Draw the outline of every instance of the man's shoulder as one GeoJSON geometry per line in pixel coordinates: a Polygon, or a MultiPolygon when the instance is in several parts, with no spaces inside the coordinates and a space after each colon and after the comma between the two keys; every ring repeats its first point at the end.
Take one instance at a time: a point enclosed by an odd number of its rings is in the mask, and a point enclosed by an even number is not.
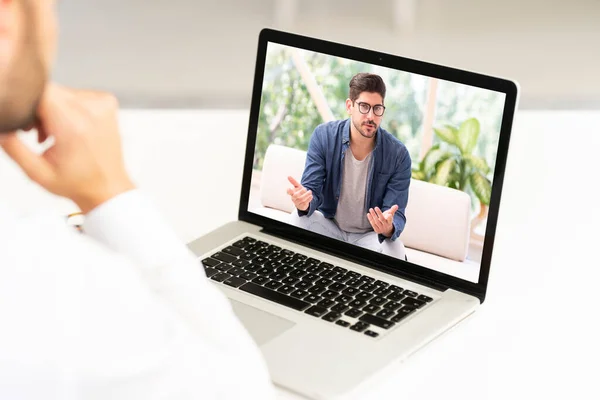
{"type": "Polygon", "coordinates": [[[400,152],[400,154],[409,153],[404,143],[397,138],[389,132],[382,128],[379,129],[382,134],[382,142],[386,148],[390,148],[396,151],[400,152]]]}
{"type": "Polygon", "coordinates": [[[315,129],[314,134],[320,136],[336,136],[343,132],[343,128],[347,120],[335,120],[333,121],[325,122],[318,125],[315,129]]]}

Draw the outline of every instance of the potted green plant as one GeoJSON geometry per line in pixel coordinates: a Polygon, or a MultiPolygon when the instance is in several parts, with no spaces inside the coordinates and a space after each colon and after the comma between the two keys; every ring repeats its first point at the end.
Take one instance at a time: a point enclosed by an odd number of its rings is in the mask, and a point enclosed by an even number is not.
{"type": "Polygon", "coordinates": [[[467,193],[478,198],[480,205],[479,215],[473,221],[472,228],[486,218],[491,194],[491,181],[486,177],[491,172],[486,160],[473,154],[480,132],[480,122],[475,118],[470,118],[461,123],[459,128],[448,124],[434,128],[435,135],[440,139],[442,143],[437,143],[430,148],[420,162],[413,167],[412,178],[450,187],[467,193]]]}

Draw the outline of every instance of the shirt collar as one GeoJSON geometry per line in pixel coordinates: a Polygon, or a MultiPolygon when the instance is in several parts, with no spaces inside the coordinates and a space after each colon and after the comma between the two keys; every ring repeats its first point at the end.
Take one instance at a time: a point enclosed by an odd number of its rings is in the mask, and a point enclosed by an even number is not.
{"type": "MultiPolygon", "coordinates": [[[[343,144],[349,144],[350,140],[350,128],[351,118],[349,118],[344,122],[342,141],[343,144]]],[[[381,129],[379,125],[376,132],[376,141],[375,146],[373,150],[379,146],[381,142],[381,136],[380,131],[381,129]]]]}

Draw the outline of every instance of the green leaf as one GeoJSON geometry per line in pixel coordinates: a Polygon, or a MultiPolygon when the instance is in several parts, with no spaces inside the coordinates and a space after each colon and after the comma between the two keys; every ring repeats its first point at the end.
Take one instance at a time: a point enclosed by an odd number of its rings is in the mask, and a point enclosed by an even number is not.
{"type": "Polygon", "coordinates": [[[432,173],[436,166],[439,162],[452,156],[452,154],[446,151],[439,148],[439,144],[436,144],[427,152],[423,159],[422,163],[423,167],[423,171],[427,173],[432,173]]]}
{"type": "Polygon", "coordinates": [[[486,175],[490,172],[490,168],[487,163],[486,160],[480,157],[471,155],[465,155],[464,158],[473,169],[480,172],[484,175],[486,175]]]}
{"type": "Polygon", "coordinates": [[[457,138],[457,144],[462,154],[471,154],[477,143],[478,138],[480,130],[480,126],[479,121],[475,118],[471,118],[464,121],[461,125],[458,131],[457,138]]]}
{"type": "Polygon", "coordinates": [[[418,170],[412,170],[412,178],[418,180],[424,180],[426,179],[426,175],[425,172],[418,170]]]}
{"type": "Polygon", "coordinates": [[[436,135],[443,141],[450,144],[458,146],[458,130],[454,127],[450,125],[446,125],[437,128],[433,128],[436,135]]]}
{"type": "Polygon", "coordinates": [[[443,186],[447,186],[450,180],[451,175],[456,165],[455,160],[451,158],[448,158],[438,164],[435,175],[432,177],[431,182],[443,186]]]}
{"type": "Polygon", "coordinates": [[[470,184],[473,191],[481,203],[485,205],[489,205],[491,194],[491,183],[484,175],[479,172],[475,172],[470,175],[470,184]]]}

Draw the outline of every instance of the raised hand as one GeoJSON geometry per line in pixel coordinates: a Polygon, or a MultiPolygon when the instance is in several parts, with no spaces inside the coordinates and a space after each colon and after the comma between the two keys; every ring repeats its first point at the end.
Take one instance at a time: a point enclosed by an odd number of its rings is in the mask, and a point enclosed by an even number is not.
{"type": "Polygon", "coordinates": [[[4,150],[24,171],[31,179],[52,193],[69,198],[77,204],[84,214],[115,196],[134,187],[125,169],[122,153],[118,122],[118,104],[114,96],[107,93],[71,89],[49,83],[40,101],[37,112],[38,121],[35,126],[38,133],[38,141],[42,142],[51,136],[55,141],[41,156],[31,150],[13,133],[4,135],[0,141],[0,145],[4,150]]]}
{"type": "Polygon", "coordinates": [[[311,202],[313,197],[312,192],[304,187],[297,181],[292,177],[288,175],[288,180],[293,186],[293,188],[288,188],[287,193],[291,198],[296,208],[301,211],[307,211],[311,202]]]}
{"type": "Polygon", "coordinates": [[[398,208],[397,204],[392,206],[392,207],[384,212],[381,211],[379,207],[371,208],[367,214],[368,220],[376,233],[381,234],[387,237],[391,237],[394,231],[393,220],[394,215],[398,208]]]}

